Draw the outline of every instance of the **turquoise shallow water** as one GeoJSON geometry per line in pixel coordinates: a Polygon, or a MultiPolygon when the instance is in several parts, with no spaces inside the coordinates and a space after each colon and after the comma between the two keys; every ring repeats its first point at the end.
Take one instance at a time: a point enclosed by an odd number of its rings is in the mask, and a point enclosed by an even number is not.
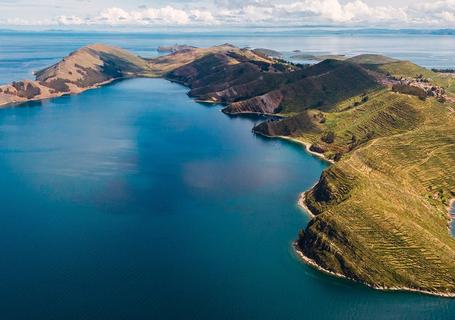
{"type": "Polygon", "coordinates": [[[219,107],[208,107],[194,102],[185,95],[186,89],[164,80],[136,79],[116,83],[97,90],[16,108],[0,110],[0,181],[1,209],[0,318],[8,319],[303,319],[452,319],[455,311],[455,301],[406,293],[383,293],[320,274],[298,261],[291,249],[291,243],[309,218],[295,205],[299,192],[310,187],[317,179],[325,164],[305,153],[299,146],[282,141],[265,139],[251,134],[255,119],[231,118],[221,113],[219,107]]]}

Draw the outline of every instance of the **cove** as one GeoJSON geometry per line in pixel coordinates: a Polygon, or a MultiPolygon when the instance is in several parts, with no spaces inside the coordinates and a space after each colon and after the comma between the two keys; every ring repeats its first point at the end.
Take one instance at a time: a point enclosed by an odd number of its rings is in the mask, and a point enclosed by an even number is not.
{"type": "Polygon", "coordinates": [[[263,319],[334,319],[364,318],[373,319],[448,319],[455,311],[453,300],[406,293],[385,293],[321,274],[300,262],[293,253],[291,243],[309,220],[296,204],[299,193],[315,184],[326,164],[304,152],[301,146],[284,141],[266,139],[252,134],[251,129],[260,118],[227,117],[218,107],[199,104],[188,98],[184,87],[161,79],[131,79],[76,95],[0,110],[0,186],[1,212],[0,315],[5,319],[263,319]]]}

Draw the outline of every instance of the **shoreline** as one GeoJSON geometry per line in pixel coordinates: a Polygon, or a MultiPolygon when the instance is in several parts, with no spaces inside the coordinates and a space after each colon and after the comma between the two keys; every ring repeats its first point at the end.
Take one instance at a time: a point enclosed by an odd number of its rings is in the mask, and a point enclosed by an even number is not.
{"type": "MultiPolygon", "coordinates": [[[[449,298],[455,298],[455,293],[449,293],[428,291],[405,287],[385,287],[373,285],[359,280],[348,277],[342,274],[336,273],[322,267],[315,261],[305,255],[305,254],[298,246],[297,241],[294,241],[292,246],[293,250],[302,262],[315,269],[322,272],[338,278],[343,278],[366,286],[376,290],[389,291],[395,291],[412,292],[435,296],[449,298]]],[[[24,101],[19,101],[15,103],[7,103],[0,106],[0,108],[13,107],[20,106],[26,103],[36,101],[41,101],[69,95],[77,94],[104,86],[113,82],[136,77],[122,77],[120,78],[114,78],[83,89],[79,91],[63,93],[48,97],[42,97],[35,99],[28,99],[24,101]]],[[[270,139],[275,138],[292,142],[304,146],[304,150],[309,154],[331,164],[335,164],[335,161],[329,159],[323,154],[312,151],[310,149],[311,144],[298,139],[285,136],[270,136],[253,130],[254,133],[270,139]]],[[[313,219],[315,216],[312,211],[306,206],[305,201],[307,191],[301,193],[297,201],[298,206],[303,209],[313,219]]],[[[455,203],[455,198],[450,200],[448,208],[449,222],[449,234],[451,231],[451,224],[454,219],[450,211],[455,203]]],[[[186,87],[188,87],[185,84],[170,80],[163,77],[159,77],[165,80],[178,83],[186,87]]],[[[209,101],[200,101],[193,99],[197,102],[201,102],[217,104],[217,102],[209,101]]],[[[248,114],[246,113],[237,113],[240,116],[248,114]]],[[[233,115],[228,113],[224,112],[227,115],[233,115]]],[[[148,79],[152,77],[144,77],[148,79]]],[[[259,114],[263,115],[267,116],[267,114],[259,114]]]]}
{"type": "Polygon", "coordinates": [[[438,297],[443,298],[455,298],[455,293],[449,293],[429,291],[406,287],[386,287],[373,285],[353,278],[348,277],[348,276],[331,271],[320,266],[317,262],[305,255],[305,253],[298,247],[297,240],[292,243],[293,251],[299,260],[309,266],[316,270],[325,274],[336,278],[348,280],[353,282],[359,284],[363,285],[371,289],[380,291],[389,292],[400,292],[404,293],[409,292],[416,293],[438,297]]]}
{"type": "Polygon", "coordinates": [[[57,98],[73,95],[77,95],[90,90],[96,89],[121,80],[129,79],[129,77],[123,77],[119,78],[114,78],[91,86],[86,88],[81,88],[81,90],[70,92],[65,92],[57,93],[54,95],[45,96],[45,97],[32,98],[21,101],[12,102],[8,102],[0,105],[0,109],[9,108],[20,107],[25,104],[31,102],[38,102],[52,99],[57,98]]]}
{"type": "Polygon", "coordinates": [[[311,143],[310,145],[310,143],[299,140],[298,139],[285,136],[272,136],[264,134],[253,130],[254,133],[264,137],[272,139],[276,138],[284,140],[290,141],[297,144],[303,145],[306,152],[327,162],[331,164],[335,164],[335,161],[327,158],[325,155],[310,150],[311,143]]]}
{"type": "MultiPolygon", "coordinates": [[[[381,291],[390,292],[409,292],[422,294],[445,298],[455,298],[455,293],[434,292],[412,288],[406,287],[386,287],[373,285],[347,276],[343,274],[337,273],[324,268],[315,261],[307,256],[305,254],[298,245],[297,239],[292,244],[293,251],[299,260],[307,265],[320,272],[324,273],[333,277],[348,280],[360,284],[364,285],[372,289],[381,291]]],[[[306,191],[301,193],[298,198],[297,205],[307,213],[311,219],[317,216],[305,205],[306,193],[314,187],[314,186],[306,191]]],[[[450,220],[449,225],[449,234],[451,231],[451,223],[453,219],[452,215],[450,211],[455,203],[455,198],[450,200],[448,210],[450,220]]]]}
{"type": "MultiPolygon", "coordinates": [[[[455,293],[436,292],[406,287],[386,287],[373,285],[356,279],[351,278],[343,274],[337,273],[324,268],[317,263],[317,262],[305,255],[305,253],[299,248],[296,240],[292,245],[293,251],[299,260],[309,266],[316,270],[336,278],[348,280],[358,284],[362,284],[371,289],[386,292],[409,292],[438,297],[443,298],[455,298],[455,293]]],[[[331,164],[335,164],[335,161],[328,159],[323,155],[309,150],[310,144],[306,142],[297,139],[284,136],[271,136],[258,132],[254,132],[257,134],[271,139],[276,138],[293,142],[305,146],[305,151],[310,154],[319,158],[331,164]]],[[[296,204],[306,212],[311,219],[312,219],[316,216],[305,204],[306,193],[311,190],[314,186],[300,194],[296,204]]],[[[450,221],[449,224],[449,234],[451,231],[451,226],[452,216],[450,212],[454,204],[455,206],[455,198],[449,201],[448,213],[450,221]]]]}
{"type": "Polygon", "coordinates": [[[306,194],[311,188],[308,191],[302,192],[299,196],[297,203],[298,206],[305,211],[307,215],[311,218],[313,218],[317,216],[309,209],[305,203],[306,198],[306,194]]]}

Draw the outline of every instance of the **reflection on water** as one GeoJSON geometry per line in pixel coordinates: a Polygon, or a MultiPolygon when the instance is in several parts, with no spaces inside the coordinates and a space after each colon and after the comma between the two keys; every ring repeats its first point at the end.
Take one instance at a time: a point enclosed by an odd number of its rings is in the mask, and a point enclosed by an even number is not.
{"type": "Polygon", "coordinates": [[[0,109],[0,224],[3,228],[0,234],[0,319],[303,319],[309,315],[314,319],[451,319],[455,311],[455,300],[404,293],[383,293],[349,282],[329,277],[313,270],[297,260],[291,249],[291,243],[309,220],[295,204],[299,193],[313,185],[327,164],[306,154],[299,145],[258,137],[250,131],[258,119],[225,116],[217,105],[207,109],[188,98],[184,87],[159,79],[133,79],[76,95],[41,102],[41,106],[0,109]]]}

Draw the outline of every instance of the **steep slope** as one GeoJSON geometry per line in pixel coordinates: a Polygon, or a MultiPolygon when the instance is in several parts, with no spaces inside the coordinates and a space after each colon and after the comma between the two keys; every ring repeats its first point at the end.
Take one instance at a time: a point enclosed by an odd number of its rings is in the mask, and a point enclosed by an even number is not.
{"type": "Polygon", "coordinates": [[[288,79],[292,78],[296,67],[270,59],[262,57],[249,50],[232,49],[224,52],[212,53],[174,70],[165,75],[168,80],[179,82],[191,88],[189,95],[199,100],[221,103],[228,103],[247,99],[267,93],[276,88],[282,83],[288,79]]]}
{"type": "Polygon", "coordinates": [[[230,44],[225,44],[206,48],[191,48],[177,51],[171,54],[148,60],[148,65],[150,72],[156,76],[163,76],[181,67],[189,64],[211,54],[223,54],[230,52],[239,56],[243,56],[243,59],[258,61],[271,62],[268,58],[260,56],[249,50],[242,50],[230,44]]]}
{"type": "Polygon", "coordinates": [[[358,281],[376,288],[417,290],[440,295],[455,296],[455,240],[449,235],[447,207],[451,198],[455,197],[455,116],[452,104],[439,102],[435,99],[421,100],[415,97],[383,90],[370,96],[368,100],[355,107],[337,106],[340,111],[325,113],[310,111],[284,120],[264,123],[255,128],[256,132],[270,136],[289,136],[312,144],[313,149],[338,162],[324,172],[317,185],[303,195],[302,201],[316,216],[301,233],[297,244],[300,251],[308,261],[326,270],[358,281]]]}
{"type": "Polygon", "coordinates": [[[283,64],[273,60],[254,59],[243,56],[247,52],[251,55],[251,51],[245,50],[239,53],[227,52],[207,55],[172,71],[166,75],[168,79],[182,83],[191,88],[189,95],[199,100],[227,104],[224,112],[232,114],[241,113],[291,113],[300,112],[309,108],[317,108],[323,110],[328,110],[336,103],[355,95],[374,90],[380,87],[375,77],[359,65],[347,62],[332,60],[327,60],[316,65],[303,69],[295,66],[283,64]]]}
{"type": "Polygon", "coordinates": [[[318,183],[301,197],[301,201],[315,216],[299,236],[296,247],[306,261],[329,272],[355,280],[376,288],[416,290],[437,295],[455,296],[455,239],[449,235],[447,206],[455,196],[455,102],[449,94],[454,88],[454,77],[435,73],[411,63],[374,55],[363,55],[345,61],[327,60],[310,67],[304,67],[226,44],[206,49],[190,48],[151,60],[145,60],[120,49],[101,45],[93,45],[76,51],[58,63],[37,73],[37,81],[20,81],[0,87],[0,106],[80,92],[120,78],[139,76],[162,76],[190,87],[189,95],[200,100],[226,104],[225,113],[286,114],[285,120],[264,122],[253,129],[256,133],[271,136],[289,137],[309,145],[312,151],[334,161],[334,165],[324,171],[318,183]],[[426,94],[417,96],[411,90],[391,90],[397,85],[419,87],[426,94]]]}
{"type": "Polygon", "coordinates": [[[119,78],[148,75],[148,65],[146,61],[122,49],[104,45],[94,44],[80,49],[72,53],[54,65],[37,72],[36,75],[36,81],[24,81],[14,82],[10,85],[0,86],[0,106],[12,103],[19,103],[31,100],[37,100],[59,96],[64,94],[77,93],[103,84],[119,78]]]}
{"type": "Polygon", "coordinates": [[[104,45],[96,44],[85,47],[74,52],[55,65],[37,72],[36,75],[36,80],[42,84],[51,87],[55,83],[65,84],[68,86],[76,86],[80,88],[85,88],[121,77],[136,76],[146,73],[148,67],[146,61],[133,54],[121,49],[104,45]]]}
{"type": "Polygon", "coordinates": [[[455,158],[454,105],[431,98],[425,99],[392,92],[389,85],[400,70],[407,76],[422,79],[419,75],[412,75],[416,70],[426,72],[407,63],[380,56],[360,56],[346,62],[327,60],[313,67],[291,72],[278,72],[266,66],[260,68],[250,61],[240,61],[224,54],[205,57],[174,71],[170,76],[192,88],[189,95],[227,104],[225,112],[285,113],[294,115],[280,121],[267,121],[254,128],[255,132],[269,136],[284,136],[311,143],[310,149],[336,161],[334,165],[323,173],[318,184],[304,195],[302,201],[316,216],[299,236],[297,247],[306,260],[327,271],[356,280],[376,288],[415,290],[438,295],[455,296],[455,240],[449,235],[447,209],[450,198],[455,197],[455,183],[454,176],[455,158]]]}
{"type": "Polygon", "coordinates": [[[355,64],[341,61],[331,60],[327,60],[321,63],[330,67],[328,71],[310,76],[289,85],[285,86],[281,89],[285,97],[283,100],[280,111],[289,112],[299,112],[305,109],[314,108],[322,110],[330,110],[335,104],[348,98],[354,96],[379,88],[377,81],[360,66],[355,64]]]}
{"type": "MultiPolygon", "coordinates": [[[[142,76],[147,77],[160,77],[179,68],[191,68],[191,63],[209,56],[223,57],[227,58],[221,62],[220,67],[228,66],[237,64],[238,70],[232,70],[231,76],[232,80],[240,73],[250,74],[249,67],[255,69],[270,65],[271,71],[275,70],[273,64],[285,71],[289,71],[293,66],[275,62],[274,60],[267,58],[245,49],[240,49],[228,44],[206,48],[194,48],[190,47],[179,50],[171,54],[153,59],[144,59],[120,48],[98,44],[94,44],[80,49],[72,53],[54,65],[36,73],[36,81],[23,81],[15,82],[10,85],[0,86],[0,106],[34,100],[38,100],[60,96],[66,94],[77,93],[121,78],[142,76]]],[[[219,85],[223,82],[222,78],[217,80],[219,85]]],[[[180,81],[176,77],[173,81],[180,81]]]]}

